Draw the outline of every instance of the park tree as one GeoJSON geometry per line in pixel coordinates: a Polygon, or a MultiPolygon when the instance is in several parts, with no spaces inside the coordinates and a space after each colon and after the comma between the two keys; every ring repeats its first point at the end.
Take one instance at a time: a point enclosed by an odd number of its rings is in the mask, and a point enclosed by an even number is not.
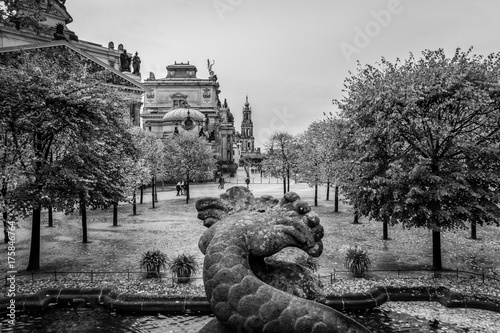
{"type": "Polygon", "coordinates": [[[12,0],[5,0],[0,2],[0,24],[14,28],[18,30],[22,29],[29,29],[37,33],[48,30],[48,25],[41,23],[47,21],[47,19],[42,10],[40,1],[12,0]]]}
{"type": "Polygon", "coordinates": [[[433,256],[433,269],[442,269],[441,250],[441,232],[458,228],[467,228],[470,224],[499,223],[500,155],[500,54],[491,54],[487,56],[473,55],[471,49],[465,52],[458,49],[452,57],[447,57],[443,49],[435,51],[425,50],[418,60],[412,54],[407,61],[396,60],[393,64],[384,58],[378,67],[372,66],[358,67],[358,72],[345,80],[346,94],[341,101],[335,101],[344,119],[350,123],[352,132],[352,150],[357,158],[352,169],[351,186],[358,188],[358,194],[348,193],[362,212],[378,220],[388,219],[391,224],[401,223],[406,227],[423,227],[432,230],[433,256]]]}
{"type": "MultiPolygon", "coordinates": [[[[72,144],[69,154],[56,148],[55,158],[51,162],[52,178],[48,176],[45,191],[52,204],[59,210],[72,211],[75,206],[79,206],[82,219],[82,243],[88,243],[86,208],[97,209],[105,209],[113,206],[113,225],[117,226],[117,206],[119,202],[129,201],[129,187],[127,183],[127,172],[136,156],[137,152],[126,126],[120,129],[125,133],[115,134],[111,133],[98,137],[85,137],[86,133],[80,135],[80,140],[72,144]]],[[[103,122],[99,125],[112,131],[114,126],[108,127],[110,125],[103,122]]]]}
{"type": "Polygon", "coordinates": [[[0,209],[2,213],[3,226],[4,242],[7,243],[9,239],[8,235],[9,223],[13,223],[20,217],[25,217],[24,212],[26,210],[17,211],[16,208],[22,202],[15,202],[18,200],[12,195],[14,189],[20,184],[24,183],[23,175],[20,171],[20,156],[25,152],[14,149],[13,137],[8,127],[7,118],[0,115],[0,174],[1,178],[0,189],[0,209]]]}
{"type": "Polygon", "coordinates": [[[136,181],[140,183],[141,195],[140,200],[141,204],[143,200],[143,185],[151,182],[152,202],[152,208],[155,208],[155,201],[157,201],[156,194],[156,180],[158,176],[165,173],[164,155],[165,151],[163,142],[153,133],[136,127],[133,131],[134,140],[139,152],[138,151],[137,163],[139,163],[137,171],[137,177],[132,179],[132,182],[136,181]]]}
{"type": "MultiPolygon", "coordinates": [[[[10,184],[11,191],[7,192],[7,200],[18,214],[32,212],[31,250],[27,270],[38,270],[40,261],[40,214],[43,207],[54,204],[61,210],[68,211],[74,208],[76,194],[92,205],[97,206],[118,198],[121,186],[120,175],[116,173],[118,161],[113,159],[119,156],[133,154],[132,143],[127,129],[130,125],[127,118],[126,98],[114,88],[105,84],[108,76],[69,50],[50,53],[35,51],[10,55],[1,59],[4,67],[0,73],[0,123],[6,127],[5,136],[12,145],[8,153],[17,158],[15,164],[18,169],[15,183],[10,184]]],[[[6,177],[10,176],[8,168],[3,168],[6,177]]]]}
{"type": "Polygon", "coordinates": [[[298,150],[296,155],[297,157],[297,169],[301,179],[306,181],[310,187],[314,187],[314,205],[318,206],[318,186],[322,185],[326,176],[326,165],[325,161],[326,149],[326,143],[324,140],[326,127],[324,122],[318,122],[318,121],[310,124],[306,131],[300,135],[297,136],[296,143],[298,150]]]}
{"type": "Polygon", "coordinates": [[[274,177],[281,178],[283,179],[283,192],[285,193],[290,190],[290,177],[297,168],[297,158],[298,148],[294,136],[289,133],[277,131],[273,133],[270,139],[265,143],[266,155],[262,167],[264,171],[274,177]]]}
{"type": "Polygon", "coordinates": [[[322,137],[325,147],[325,154],[324,158],[325,166],[325,173],[327,181],[327,200],[329,200],[329,189],[332,182],[334,183],[334,212],[338,212],[339,206],[339,190],[345,175],[342,174],[350,160],[351,152],[349,145],[348,127],[346,122],[341,119],[335,118],[330,114],[322,125],[324,129],[322,132],[322,137]]]}
{"type": "Polygon", "coordinates": [[[212,178],[215,170],[217,169],[214,153],[208,143],[204,136],[200,136],[195,132],[182,132],[175,135],[167,141],[164,146],[164,168],[166,177],[178,180],[184,180],[186,185],[186,203],[189,203],[190,195],[190,182],[193,180],[207,180],[212,178]]]}
{"type": "Polygon", "coordinates": [[[130,130],[133,138],[134,144],[137,149],[137,153],[134,158],[129,161],[129,163],[125,164],[124,174],[126,175],[126,183],[128,188],[127,192],[132,193],[133,216],[137,214],[136,207],[137,189],[140,189],[141,193],[140,201],[142,204],[143,184],[147,183],[152,180],[153,175],[161,172],[163,157],[163,145],[160,138],[159,140],[154,134],[139,127],[132,127],[130,130]],[[154,167],[154,172],[149,168],[154,167]]]}
{"type": "MultiPolygon", "coordinates": [[[[356,161],[357,161],[355,147],[353,147],[353,137],[352,124],[330,113],[321,124],[322,130],[321,135],[325,151],[324,162],[325,166],[324,171],[328,187],[332,180],[334,181],[334,212],[339,212],[339,190],[342,189],[343,193],[347,195],[345,200],[352,204],[354,215],[353,224],[358,224],[360,212],[355,200],[351,199],[358,194],[358,185],[353,182],[359,179],[359,174],[356,161]]],[[[327,201],[328,199],[328,191],[327,193],[327,201]]]]}

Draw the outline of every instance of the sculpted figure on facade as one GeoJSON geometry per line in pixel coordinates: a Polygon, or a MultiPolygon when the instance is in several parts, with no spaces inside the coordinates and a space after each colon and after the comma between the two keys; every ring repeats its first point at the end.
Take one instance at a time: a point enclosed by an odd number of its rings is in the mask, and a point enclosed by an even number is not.
{"type": "Polygon", "coordinates": [[[131,59],[132,58],[128,55],[127,50],[124,49],[122,53],[120,55],[120,66],[122,67],[119,69],[123,72],[130,72],[131,59]]]}
{"type": "Polygon", "coordinates": [[[229,108],[227,110],[227,119],[228,123],[234,123],[234,117],[229,108]]]}
{"type": "Polygon", "coordinates": [[[215,60],[212,61],[212,63],[210,63],[210,59],[207,59],[207,66],[209,73],[210,78],[212,78],[214,75],[215,74],[213,70],[212,71],[212,67],[215,63],[215,60]]]}
{"type": "Polygon", "coordinates": [[[135,52],[135,54],[132,60],[133,64],[133,73],[131,74],[140,75],[140,68],[141,60],[139,56],[138,57],[138,52],[135,52]]]}

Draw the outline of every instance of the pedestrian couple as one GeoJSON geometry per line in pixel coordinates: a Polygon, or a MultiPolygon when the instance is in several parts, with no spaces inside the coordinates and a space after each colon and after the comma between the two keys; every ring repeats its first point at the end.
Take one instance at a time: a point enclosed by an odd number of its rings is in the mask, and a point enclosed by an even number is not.
{"type": "Polygon", "coordinates": [[[176,188],[177,192],[176,196],[184,195],[185,193],[185,185],[184,181],[180,181],[176,184],[176,188]]]}
{"type": "Polygon", "coordinates": [[[224,189],[224,185],[225,183],[224,177],[220,177],[219,181],[219,185],[218,188],[220,189],[224,189]]]}

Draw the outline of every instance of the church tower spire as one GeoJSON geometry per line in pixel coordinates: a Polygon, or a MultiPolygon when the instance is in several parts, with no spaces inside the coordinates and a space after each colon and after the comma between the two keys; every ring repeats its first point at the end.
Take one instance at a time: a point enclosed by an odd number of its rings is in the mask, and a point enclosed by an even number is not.
{"type": "Polygon", "coordinates": [[[250,152],[254,152],[254,143],[255,139],[253,135],[253,124],[251,116],[252,111],[250,105],[248,101],[248,95],[246,95],[246,101],[243,108],[243,120],[241,124],[241,153],[250,152]]]}

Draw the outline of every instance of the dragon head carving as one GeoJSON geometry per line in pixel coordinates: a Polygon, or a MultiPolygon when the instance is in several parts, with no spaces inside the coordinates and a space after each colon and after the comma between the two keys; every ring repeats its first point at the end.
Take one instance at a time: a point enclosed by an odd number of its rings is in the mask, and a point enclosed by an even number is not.
{"type": "Polygon", "coordinates": [[[201,237],[199,245],[201,251],[205,254],[207,247],[210,243],[217,229],[231,229],[239,231],[238,237],[244,235],[247,242],[249,252],[253,255],[259,257],[268,257],[287,247],[297,247],[314,257],[318,257],[322,252],[323,247],[321,240],[324,234],[323,228],[320,224],[320,219],[311,209],[307,202],[302,201],[296,193],[290,191],[280,200],[275,199],[270,196],[266,196],[256,199],[246,187],[232,187],[218,198],[203,198],[197,201],[198,218],[204,221],[204,225],[210,229],[201,237]]]}

